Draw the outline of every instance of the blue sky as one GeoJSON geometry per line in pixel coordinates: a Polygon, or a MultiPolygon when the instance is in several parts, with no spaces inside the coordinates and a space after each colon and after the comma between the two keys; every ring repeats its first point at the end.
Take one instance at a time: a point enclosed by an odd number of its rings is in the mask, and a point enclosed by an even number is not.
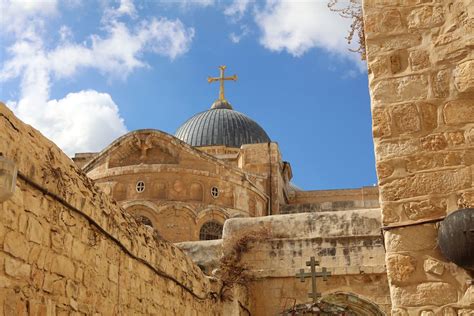
{"type": "Polygon", "coordinates": [[[0,97],[19,117],[37,128],[52,139],[70,155],[78,151],[98,151],[124,132],[144,128],[155,128],[173,134],[179,126],[191,116],[208,108],[217,97],[219,84],[208,84],[206,77],[218,75],[217,65],[228,65],[228,75],[237,74],[240,80],[226,84],[226,96],[235,109],[248,115],[260,124],[274,141],[278,142],[284,158],[292,164],[295,183],[305,189],[328,189],[358,187],[376,183],[370,116],[370,107],[365,66],[354,53],[349,52],[345,40],[350,22],[329,11],[324,0],[283,2],[271,0],[259,2],[245,0],[225,1],[210,0],[170,2],[124,0],[120,1],[91,0],[86,2],[74,0],[33,2],[0,0],[0,11],[6,12],[1,31],[0,97]]]}

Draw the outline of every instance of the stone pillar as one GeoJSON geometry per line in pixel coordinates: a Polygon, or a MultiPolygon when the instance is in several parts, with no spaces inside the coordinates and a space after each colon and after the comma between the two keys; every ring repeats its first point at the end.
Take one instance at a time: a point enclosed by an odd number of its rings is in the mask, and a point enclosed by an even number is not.
{"type": "Polygon", "coordinates": [[[17,169],[14,162],[0,155],[0,203],[5,201],[13,195],[16,184],[17,169]]]}
{"type": "Polygon", "coordinates": [[[474,152],[474,2],[470,0],[364,0],[363,4],[375,151],[386,247],[386,261],[394,315],[466,315],[474,311],[474,292],[470,273],[444,259],[437,246],[437,222],[456,209],[474,206],[473,172],[474,152]]]}

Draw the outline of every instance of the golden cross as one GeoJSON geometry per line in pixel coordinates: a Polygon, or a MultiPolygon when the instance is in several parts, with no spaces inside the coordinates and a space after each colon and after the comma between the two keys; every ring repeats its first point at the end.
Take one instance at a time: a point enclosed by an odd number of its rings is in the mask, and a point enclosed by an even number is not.
{"type": "Polygon", "coordinates": [[[234,75],[230,77],[225,77],[224,74],[226,67],[225,65],[221,65],[223,66],[219,66],[220,72],[220,77],[208,77],[208,82],[211,83],[216,81],[220,81],[219,100],[221,101],[225,101],[224,90],[224,81],[229,80],[237,81],[237,75],[234,75]]]}

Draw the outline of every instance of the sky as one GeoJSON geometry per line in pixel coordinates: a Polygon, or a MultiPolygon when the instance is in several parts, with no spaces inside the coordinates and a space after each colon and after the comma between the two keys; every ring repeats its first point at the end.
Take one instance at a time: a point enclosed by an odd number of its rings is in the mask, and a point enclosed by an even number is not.
{"type": "Polygon", "coordinates": [[[346,39],[351,21],[327,9],[327,0],[278,1],[226,0],[139,1],[129,0],[0,0],[0,99],[21,119],[39,130],[72,157],[75,152],[99,152],[119,136],[136,129],[151,128],[174,134],[178,127],[194,114],[208,109],[218,96],[218,83],[209,84],[206,77],[219,75],[218,65],[227,65],[226,75],[238,74],[238,81],[226,83],[226,97],[236,110],[249,116],[264,128],[272,140],[278,143],[284,160],[292,165],[294,183],[305,190],[351,188],[373,185],[376,181],[366,65],[356,53],[350,52],[346,39]]]}

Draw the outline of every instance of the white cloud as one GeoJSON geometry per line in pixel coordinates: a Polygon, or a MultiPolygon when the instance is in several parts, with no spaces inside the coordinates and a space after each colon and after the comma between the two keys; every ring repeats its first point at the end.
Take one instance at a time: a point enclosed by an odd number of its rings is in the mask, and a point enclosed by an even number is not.
{"type": "MultiPolygon", "coordinates": [[[[0,83],[15,78],[21,78],[20,100],[16,101],[9,101],[8,104],[21,119],[32,125],[54,141],[69,155],[81,151],[96,151],[102,149],[115,138],[127,131],[117,106],[110,95],[91,90],[69,93],[64,99],[50,100],[50,92],[55,80],[73,77],[83,68],[96,69],[103,74],[124,79],[137,68],[149,67],[142,57],[146,53],[153,53],[173,59],[187,52],[194,35],[194,29],[185,27],[180,20],[154,19],[138,22],[132,28],[120,21],[116,17],[103,19],[105,35],[91,35],[87,41],[80,43],[71,42],[73,32],[66,26],[59,29],[60,39],[56,47],[45,47],[42,30],[34,27],[30,28],[28,36],[16,35],[15,41],[7,48],[8,58],[3,60],[0,70],[0,83]]],[[[122,1],[117,10],[127,15],[134,14],[135,7],[131,1],[122,1]]],[[[44,24],[43,14],[29,16],[44,24]]],[[[26,16],[21,10],[16,13],[20,16],[26,16]]]]}
{"type": "Polygon", "coordinates": [[[0,13],[1,11],[0,26],[1,30],[6,33],[12,33],[19,37],[28,37],[35,29],[37,31],[42,28],[43,23],[42,18],[54,16],[58,13],[57,8],[57,0],[32,1],[18,0],[0,0],[0,13]]]}
{"type": "Polygon", "coordinates": [[[246,12],[253,0],[234,0],[229,6],[225,8],[224,13],[224,14],[232,17],[238,20],[242,18],[246,12]]]}
{"type": "Polygon", "coordinates": [[[70,156],[77,152],[92,152],[99,151],[106,147],[112,140],[123,134],[127,131],[123,120],[120,116],[118,108],[108,93],[101,93],[91,90],[68,94],[65,98],[58,100],[50,100],[45,103],[40,99],[26,97],[22,99],[16,104],[8,104],[18,116],[22,118],[28,123],[37,128],[47,137],[51,139],[70,156]]]}
{"type": "Polygon", "coordinates": [[[340,17],[337,13],[330,11],[327,5],[327,1],[315,0],[294,1],[282,0],[284,1],[268,0],[266,4],[262,9],[256,9],[255,16],[255,20],[259,27],[262,33],[260,40],[261,44],[269,50],[278,52],[285,51],[296,57],[302,56],[310,50],[317,47],[350,59],[354,61],[363,69],[365,69],[357,54],[349,51],[349,46],[347,43],[346,37],[350,28],[351,20],[340,17]]]}
{"type": "Polygon", "coordinates": [[[232,32],[229,34],[229,38],[233,43],[237,44],[245,37],[249,34],[250,34],[250,31],[248,26],[244,24],[245,25],[241,25],[239,33],[232,32]]]}

